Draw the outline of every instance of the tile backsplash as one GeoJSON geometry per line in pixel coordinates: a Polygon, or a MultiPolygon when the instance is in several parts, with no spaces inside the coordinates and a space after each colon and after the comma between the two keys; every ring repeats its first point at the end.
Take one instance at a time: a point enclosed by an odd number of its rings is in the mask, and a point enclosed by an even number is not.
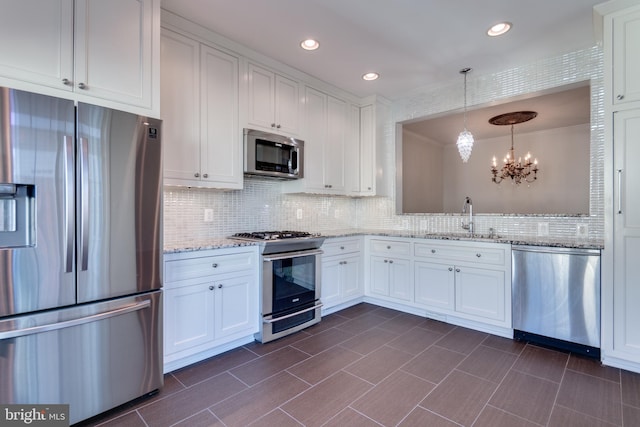
{"type": "MultiPolygon", "coordinates": [[[[242,231],[287,229],[319,232],[352,228],[406,230],[418,233],[461,232],[461,214],[425,214],[395,215],[395,196],[357,198],[281,193],[281,182],[245,178],[244,190],[226,191],[192,188],[166,187],[164,193],[164,244],[173,246],[223,237],[242,231]],[[205,221],[205,210],[211,210],[211,221],[205,221]]],[[[602,47],[596,46],[498,73],[468,78],[469,106],[484,104],[494,101],[589,80],[591,84],[591,147],[590,214],[586,216],[499,215],[478,213],[475,217],[476,232],[487,233],[491,227],[500,235],[517,238],[534,238],[539,235],[540,223],[547,229],[549,237],[563,240],[577,238],[598,241],[604,238],[604,95],[602,47]]],[[[435,114],[460,108],[459,80],[438,87],[420,90],[391,104],[393,120],[384,126],[378,137],[378,164],[387,171],[383,176],[388,182],[378,182],[378,188],[393,188],[395,158],[394,141],[395,122],[435,114]]]]}

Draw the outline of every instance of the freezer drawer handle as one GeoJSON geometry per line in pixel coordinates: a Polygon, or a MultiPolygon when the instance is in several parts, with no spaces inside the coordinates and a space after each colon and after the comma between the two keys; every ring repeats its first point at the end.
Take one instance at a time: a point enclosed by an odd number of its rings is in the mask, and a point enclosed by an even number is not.
{"type": "Polygon", "coordinates": [[[110,318],[149,307],[151,304],[151,300],[145,300],[140,302],[122,307],[109,311],[89,316],[60,322],[4,332],[0,332],[0,340],[26,336],[29,335],[67,328],[110,318]]]}
{"type": "Polygon", "coordinates": [[[288,318],[293,317],[306,312],[314,310],[318,308],[320,308],[324,305],[322,303],[318,303],[318,304],[300,311],[298,311],[294,313],[279,317],[275,318],[265,318],[263,319],[263,323],[272,323],[288,318]]]}

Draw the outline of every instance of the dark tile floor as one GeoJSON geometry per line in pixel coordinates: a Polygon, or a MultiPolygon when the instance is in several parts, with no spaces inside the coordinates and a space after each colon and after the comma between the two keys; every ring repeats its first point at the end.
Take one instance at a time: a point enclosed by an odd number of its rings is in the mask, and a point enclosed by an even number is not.
{"type": "Polygon", "coordinates": [[[367,304],[360,304],[324,318],[321,323],[298,333],[267,344],[253,343],[166,375],[164,388],[154,397],[139,400],[90,420],[86,425],[119,426],[370,426],[581,426],[640,426],[640,375],[602,366],[597,361],[518,342],[367,304]]]}

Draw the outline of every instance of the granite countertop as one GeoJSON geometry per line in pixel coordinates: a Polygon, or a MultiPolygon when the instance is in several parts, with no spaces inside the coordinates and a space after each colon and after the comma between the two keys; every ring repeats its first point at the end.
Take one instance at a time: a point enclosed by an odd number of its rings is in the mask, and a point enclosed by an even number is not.
{"type": "Polygon", "coordinates": [[[259,244],[256,242],[244,241],[226,238],[218,238],[214,239],[211,239],[200,241],[187,242],[173,245],[164,245],[164,254],[198,251],[203,250],[217,249],[248,246],[255,246],[259,244]]]}
{"type": "MultiPolygon", "coordinates": [[[[418,238],[457,241],[471,241],[517,245],[540,246],[585,249],[603,249],[604,245],[602,240],[580,239],[560,239],[544,238],[510,237],[498,235],[479,234],[471,236],[467,233],[418,233],[405,230],[353,229],[323,231],[321,235],[327,238],[331,238],[368,235],[385,237],[418,238]]],[[[163,248],[165,254],[214,249],[259,245],[259,242],[242,241],[228,238],[217,238],[200,241],[188,242],[172,245],[167,245],[163,248]]]]}

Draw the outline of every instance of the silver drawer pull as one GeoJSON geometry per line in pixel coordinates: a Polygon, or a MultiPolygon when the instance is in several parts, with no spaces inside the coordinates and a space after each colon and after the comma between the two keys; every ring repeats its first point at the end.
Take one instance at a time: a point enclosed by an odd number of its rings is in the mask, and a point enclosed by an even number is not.
{"type": "Polygon", "coordinates": [[[322,303],[318,303],[318,304],[300,311],[298,311],[294,313],[283,316],[278,317],[274,319],[270,316],[263,318],[263,323],[272,323],[301,314],[310,311],[317,309],[322,307],[324,305],[322,303]]]}
{"type": "Polygon", "coordinates": [[[476,257],[480,258],[482,256],[481,253],[476,253],[476,257]]]}
{"type": "Polygon", "coordinates": [[[435,251],[437,250],[433,249],[432,248],[431,253],[435,254],[437,252],[435,251]]]}
{"type": "Polygon", "coordinates": [[[459,273],[461,270],[458,268],[457,267],[455,271],[459,273]]]}
{"type": "Polygon", "coordinates": [[[212,285],[210,285],[209,288],[209,290],[214,290],[214,286],[212,285]]]}
{"type": "Polygon", "coordinates": [[[212,266],[213,268],[217,268],[218,266],[218,264],[217,263],[213,263],[212,266]]]}
{"type": "Polygon", "coordinates": [[[448,271],[453,271],[453,269],[454,268],[450,267],[449,266],[448,271]]]}

